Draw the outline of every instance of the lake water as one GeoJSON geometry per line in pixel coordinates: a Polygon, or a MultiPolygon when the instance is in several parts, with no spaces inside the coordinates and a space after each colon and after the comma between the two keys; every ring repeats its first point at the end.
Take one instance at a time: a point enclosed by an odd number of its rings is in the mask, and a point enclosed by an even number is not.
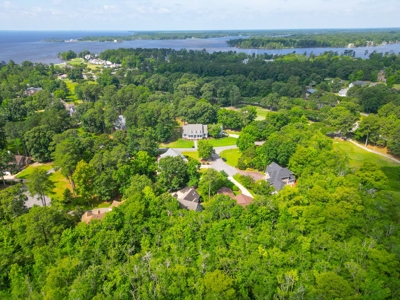
{"type": "MultiPolygon", "coordinates": [[[[342,54],[346,48],[310,48],[271,50],[249,49],[240,49],[228,47],[226,43],[230,37],[206,39],[166,40],[143,40],[127,41],[122,43],[102,42],[73,42],[69,43],[45,42],[45,39],[57,38],[65,40],[76,39],[86,36],[117,36],[129,35],[130,33],[126,31],[0,31],[0,61],[7,61],[12,60],[18,64],[26,60],[35,62],[52,63],[58,63],[63,62],[57,57],[59,52],[71,50],[77,52],[88,50],[93,53],[99,53],[107,49],[130,48],[164,48],[196,50],[200,50],[205,49],[210,52],[219,51],[235,51],[249,53],[287,54],[296,51],[296,53],[303,54],[304,52],[318,54],[332,50],[342,54]]],[[[393,44],[384,46],[355,48],[356,56],[366,58],[365,53],[366,49],[370,53],[374,51],[385,53],[386,52],[393,52],[397,54],[400,52],[400,44],[393,44]]]]}

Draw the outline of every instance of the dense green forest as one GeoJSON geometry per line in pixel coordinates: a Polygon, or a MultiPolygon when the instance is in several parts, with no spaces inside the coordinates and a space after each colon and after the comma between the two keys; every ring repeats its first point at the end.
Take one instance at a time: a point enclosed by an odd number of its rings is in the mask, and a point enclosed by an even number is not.
{"type": "Polygon", "coordinates": [[[378,32],[374,31],[337,32],[333,31],[324,33],[299,33],[274,36],[252,36],[248,39],[241,38],[228,40],[228,45],[232,47],[245,48],[279,49],[288,48],[309,48],[330,47],[334,48],[345,47],[353,43],[353,47],[370,46],[376,46],[382,44],[383,42],[390,43],[397,43],[400,39],[400,31],[396,29],[378,32]]]}
{"type": "MultiPolygon", "coordinates": [[[[283,56],[163,49],[119,49],[102,52],[99,58],[123,65],[115,69],[94,67],[84,63],[60,65],[0,63],[0,170],[3,177],[10,168],[13,154],[24,154],[43,164],[25,176],[26,182],[10,182],[0,190],[0,299],[400,299],[400,165],[381,166],[368,161],[358,165],[352,164],[348,154],[335,147],[332,137],[351,138],[366,144],[384,147],[392,155],[400,156],[400,55],[373,53],[365,60],[330,52],[317,56],[291,54],[283,56]],[[212,136],[218,136],[220,126],[238,133],[239,169],[265,172],[266,165],[275,162],[293,171],[297,178],[296,185],[274,193],[265,180],[257,181],[243,175],[240,180],[254,195],[253,203],[244,208],[229,197],[215,194],[221,186],[232,186],[225,173],[209,169],[200,171],[200,162],[194,158],[168,157],[157,162],[160,146],[176,138],[181,122],[208,124],[212,136]],[[202,198],[203,212],[183,210],[171,193],[187,186],[196,187],[202,198]],[[105,215],[103,221],[80,222],[84,211],[114,200],[125,201],[105,215]],[[51,197],[51,205],[26,208],[26,190],[45,203],[45,195],[51,197]],[[351,87],[346,98],[336,94],[354,80],[368,80],[368,85],[351,87]],[[62,190],[54,187],[53,176],[59,176],[65,183],[62,190]],[[256,107],[262,108],[269,113],[256,121],[256,107]],[[126,130],[120,130],[120,114],[126,118],[126,130]],[[28,87],[42,88],[32,95],[25,92],[28,87]],[[65,104],[75,104],[75,112],[71,115],[65,104]],[[48,161],[56,175],[47,172],[48,161]],[[311,87],[315,89],[313,94],[306,93],[311,87]],[[265,142],[256,147],[255,141],[265,142]]],[[[211,152],[208,141],[201,144],[201,158],[206,158],[211,152]]],[[[60,56],[83,57],[70,51],[60,56]]]]}
{"type": "MultiPolygon", "coordinates": [[[[137,40],[164,40],[187,39],[204,39],[226,37],[239,37],[230,40],[226,43],[231,47],[244,48],[278,49],[291,48],[313,48],[328,47],[337,48],[346,47],[350,44],[355,45],[352,47],[371,46],[377,46],[384,42],[389,43],[397,43],[400,39],[400,32],[398,28],[393,29],[380,29],[358,30],[354,29],[330,30],[319,29],[307,30],[259,30],[237,31],[178,31],[130,32],[132,34],[111,36],[84,36],[77,41],[118,42],[137,40]]],[[[47,41],[59,42],[59,39],[51,39],[47,41]]]]}
{"type": "Polygon", "coordinates": [[[181,32],[176,31],[172,32],[133,32],[129,35],[121,36],[85,36],[77,40],[80,41],[85,41],[108,42],[112,42],[116,41],[120,42],[125,41],[140,40],[138,39],[147,40],[165,40],[188,39],[193,39],[191,38],[202,39],[217,38],[221,37],[245,35],[247,33],[243,33],[235,31],[209,31],[205,32],[199,31],[189,31],[181,32]]]}

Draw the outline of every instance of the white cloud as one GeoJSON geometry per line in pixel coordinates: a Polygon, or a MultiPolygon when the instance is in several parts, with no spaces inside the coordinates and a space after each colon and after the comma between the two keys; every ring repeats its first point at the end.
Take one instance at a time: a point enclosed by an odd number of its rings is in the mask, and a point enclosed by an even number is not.
{"type": "Polygon", "coordinates": [[[114,10],[115,8],[115,6],[109,5],[104,5],[104,10],[114,10]]]}
{"type": "Polygon", "coordinates": [[[32,1],[0,0],[0,29],[113,29],[126,29],[155,30],[159,29],[174,30],[229,29],[266,29],[289,28],[326,28],[349,27],[398,27],[398,13],[400,9],[400,0],[307,0],[306,3],[296,0],[230,0],[228,6],[226,1],[218,0],[175,0],[171,1],[159,0],[63,0],[36,0],[32,1]],[[46,16],[58,27],[44,28],[46,16]],[[30,21],[25,21],[23,17],[28,17],[30,21]],[[57,18],[58,22],[54,23],[53,19],[57,18]]]}

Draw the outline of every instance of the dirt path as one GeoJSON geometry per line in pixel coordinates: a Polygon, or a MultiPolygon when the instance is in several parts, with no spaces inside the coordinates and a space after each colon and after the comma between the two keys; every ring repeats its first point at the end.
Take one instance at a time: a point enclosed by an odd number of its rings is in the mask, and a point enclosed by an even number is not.
{"type": "Polygon", "coordinates": [[[350,139],[347,140],[349,141],[355,145],[369,152],[385,157],[396,162],[400,164],[400,160],[393,157],[389,155],[384,154],[377,151],[375,151],[361,145],[354,141],[350,139]]]}
{"type": "Polygon", "coordinates": [[[251,176],[254,180],[258,181],[256,180],[261,180],[265,179],[265,175],[261,173],[257,172],[250,171],[246,171],[238,170],[238,173],[242,175],[249,176],[251,176]]]}

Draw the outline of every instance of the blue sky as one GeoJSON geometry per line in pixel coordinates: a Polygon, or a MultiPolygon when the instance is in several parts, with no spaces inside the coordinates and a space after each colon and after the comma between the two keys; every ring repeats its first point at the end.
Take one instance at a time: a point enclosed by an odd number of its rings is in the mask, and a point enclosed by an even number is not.
{"type": "Polygon", "coordinates": [[[400,12],[400,0],[394,0],[239,0],[139,0],[80,0],[0,0],[0,30],[201,30],[224,29],[278,29],[301,28],[355,28],[400,27],[398,16],[400,12]]]}

